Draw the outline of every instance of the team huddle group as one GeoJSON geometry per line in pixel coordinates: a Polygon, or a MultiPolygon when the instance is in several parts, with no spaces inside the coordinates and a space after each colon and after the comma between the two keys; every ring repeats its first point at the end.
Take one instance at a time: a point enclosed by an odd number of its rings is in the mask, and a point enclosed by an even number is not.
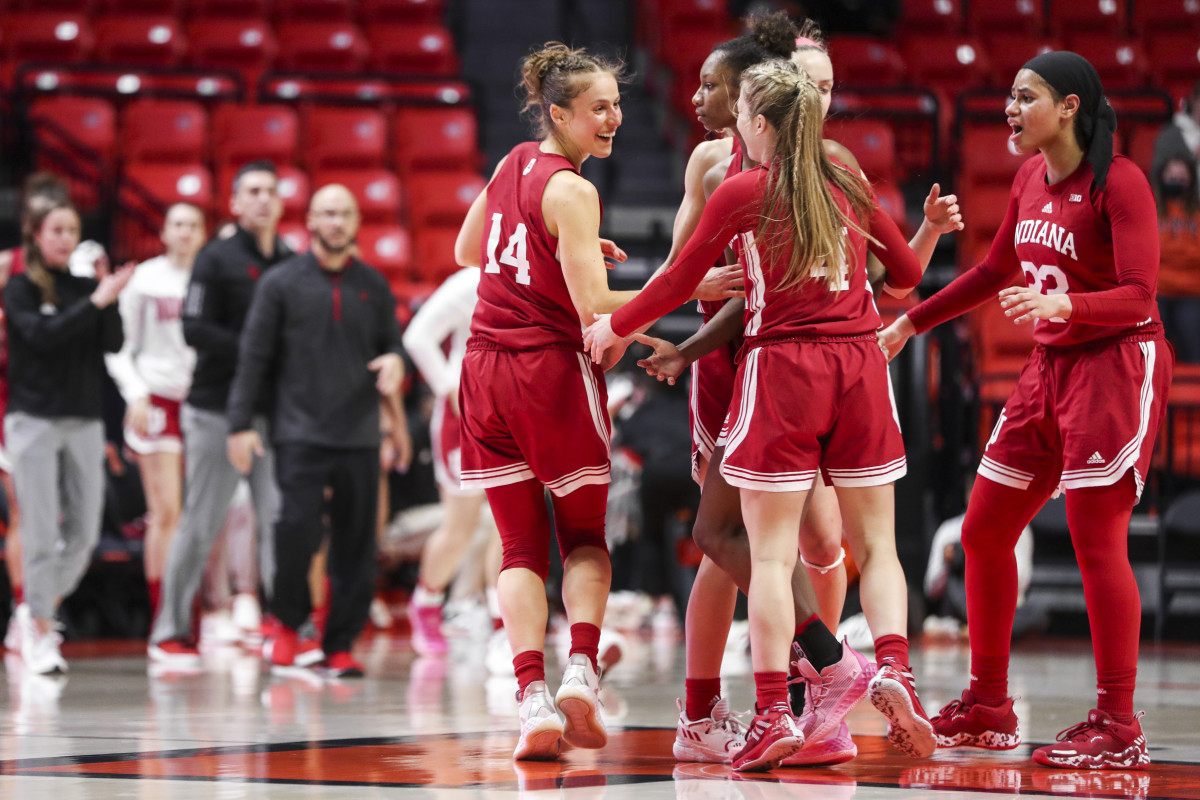
{"type": "Polygon", "coordinates": [[[461,488],[484,490],[504,547],[496,590],[519,686],[521,729],[515,759],[556,759],[565,745],[595,749],[607,741],[597,697],[599,638],[611,574],[603,531],[610,448],[603,375],[635,340],[654,350],[637,363],[661,380],[675,381],[690,364],[693,464],[703,492],[693,535],[705,555],[687,606],[686,681],[673,753],[680,760],[730,763],[738,771],[839,763],[858,755],[844,717],[865,696],[888,720],[888,741],[907,756],[927,758],[939,747],[1016,748],[1022,741],[1006,679],[1017,582],[1014,546],[1025,525],[1053,493],[1063,490],[1094,635],[1098,707],[1032,756],[1042,766],[1085,769],[1140,768],[1150,763],[1139,715],[1133,709],[1141,605],[1125,548],[1129,519],[1141,492],[1174,363],[1154,302],[1159,255],[1156,210],[1147,179],[1132,162],[1112,152],[1116,120],[1093,66],[1063,50],[1037,56],[1016,73],[1006,111],[1013,147],[1032,154],[1015,179],[1003,225],[984,261],[883,329],[871,287],[902,298],[919,283],[939,235],[963,227],[956,198],[931,187],[920,231],[906,243],[844,148],[821,137],[834,75],[820,32],[779,14],[750,18],[746,35],[716,46],[703,66],[693,103],[704,127],[725,136],[700,144],[690,157],[671,253],[642,291],[610,291],[604,261],[625,258],[617,245],[600,237],[601,198],[578,170],[585,158],[610,156],[621,125],[621,64],[553,42],[524,60],[525,103],[541,138],[513,148],[469,211],[455,246],[458,263],[481,270],[458,387],[461,488]],[[1032,324],[1037,345],[988,442],[963,525],[972,670],[969,688],[932,718],[923,710],[909,665],[905,579],[896,555],[893,484],[907,469],[887,365],[911,337],[986,302],[998,303],[1012,324],[1032,324]],[[721,691],[720,662],[738,588],[747,594],[756,703],[749,726],[735,720],[721,691]],[[544,651],[550,514],[542,495],[547,488],[564,568],[562,588],[571,634],[570,657],[556,693],[546,685],[544,651]],[[874,663],[832,635],[845,593],[843,540],[860,571],[862,606],[874,640],[874,663]],[[679,347],[643,334],[659,317],[692,298],[700,301],[706,324],[679,347]],[[1019,236],[1035,227],[1055,235],[1019,236]]]}
{"type": "MultiPolygon", "coordinates": [[[[1026,524],[1053,493],[1063,490],[1093,631],[1098,707],[1032,756],[1041,766],[1096,769],[1145,767],[1150,757],[1133,703],[1141,606],[1125,548],[1129,520],[1143,485],[1174,362],[1155,304],[1159,238],[1154,200],[1142,171],[1112,150],[1116,120],[1094,68],[1074,52],[1043,53],[1018,71],[1005,112],[1013,146],[1032,155],[1016,176],[1001,230],[981,263],[883,329],[874,292],[904,297],[919,284],[940,235],[963,228],[956,197],[931,187],[921,228],[907,243],[845,148],[821,136],[833,85],[832,65],[818,28],[775,14],[750,17],[745,35],[713,47],[692,102],[711,137],[690,155],[669,257],[641,291],[611,291],[604,262],[626,254],[599,235],[603,204],[579,165],[611,154],[622,120],[623,65],[553,42],[522,62],[526,106],[540,137],[512,149],[468,212],[454,249],[462,270],[430,300],[403,337],[438,398],[432,439],[447,519],[427,547],[410,613],[419,651],[446,652],[437,632],[445,590],[485,496],[500,538],[493,595],[519,688],[518,759],[557,759],[565,746],[601,748],[608,739],[600,708],[601,628],[612,577],[604,526],[610,475],[610,429],[604,375],[635,341],[652,348],[638,365],[672,384],[690,367],[694,475],[703,493],[693,535],[704,554],[687,606],[686,679],[673,754],[680,760],[728,763],[739,772],[842,763],[858,754],[844,718],[864,696],[887,718],[890,744],[915,759],[945,747],[1017,748],[1022,739],[1006,681],[1018,579],[1013,549],[1026,524]],[[1033,325],[1036,345],[984,451],[963,527],[971,657],[970,688],[931,718],[922,707],[909,665],[906,580],[896,553],[893,485],[907,466],[887,365],[910,338],[983,303],[999,303],[1013,324],[1033,325]],[[721,688],[721,660],[739,589],[747,595],[756,704],[749,726],[734,718],[721,688]],[[549,537],[558,537],[571,649],[556,693],[545,682],[549,537]],[[834,635],[846,591],[843,542],[860,571],[862,607],[874,641],[874,663],[834,635]],[[644,333],[659,317],[695,298],[705,325],[678,347],[644,333]]],[[[35,671],[65,670],[53,621],[57,603],[79,582],[99,529],[102,441],[99,381],[105,352],[128,406],[129,444],[171,479],[165,488],[146,478],[152,514],[173,537],[146,566],[157,607],[149,657],[165,665],[196,664],[193,598],[241,473],[249,475],[260,524],[262,581],[276,621],[264,656],[279,669],[319,662],[335,676],[362,675],[350,648],[365,624],[373,588],[381,442],[402,463],[411,451],[398,394],[403,346],[387,281],[355,257],[356,201],[342,186],[320,188],[309,207],[310,252],[294,256],[275,234],[279,206],[271,164],[250,163],[233,182],[234,233],[199,250],[204,231],[201,212],[182,204],[166,214],[164,258],[135,272],[130,264],[96,280],[71,275],[67,264],[79,238],[79,217],[63,196],[26,204],[24,268],[5,288],[11,395],[4,423],[24,546],[23,656],[35,671]],[[328,597],[315,642],[299,635],[314,609],[306,578],[329,512],[328,597]],[[154,280],[153,300],[125,303],[126,287],[154,280]]]]}

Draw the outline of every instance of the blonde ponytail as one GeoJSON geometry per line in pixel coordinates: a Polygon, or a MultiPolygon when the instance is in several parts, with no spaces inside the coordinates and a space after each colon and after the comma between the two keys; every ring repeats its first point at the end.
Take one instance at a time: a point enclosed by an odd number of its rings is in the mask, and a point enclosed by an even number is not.
{"type": "MultiPolygon", "coordinates": [[[[751,116],[763,115],[776,131],[776,145],[757,236],[766,253],[779,253],[790,249],[790,261],[778,289],[788,289],[801,285],[822,270],[829,289],[837,291],[842,283],[841,261],[856,254],[846,252],[843,229],[851,229],[871,238],[864,226],[872,210],[871,192],[860,177],[835,166],[826,156],[822,142],[823,116],[818,88],[803,70],[790,61],[771,61],[748,68],[742,78],[742,92],[751,116]],[[830,185],[837,187],[849,201],[851,213],[845,214],[834,199],[830,185]]],[[[852,263],[847,266],[847,275],[859,266],[852,263]]]]}

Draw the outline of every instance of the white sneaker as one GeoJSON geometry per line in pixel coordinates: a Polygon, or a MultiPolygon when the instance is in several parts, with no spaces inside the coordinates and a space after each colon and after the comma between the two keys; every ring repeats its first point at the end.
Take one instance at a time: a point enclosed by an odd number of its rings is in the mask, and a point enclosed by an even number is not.
{"type": "Polygon", "coordinates": [[[485,664],[489,674],[497,676],[511,676],[515,674],[512,660],[514,656],[505,630],[501,628],[494,631],[486,644],[485,664]]]}
{"type": "Polygon", "coordinates": [[[600,702],[598,696],[599,675],[595,672],[587,656],[578,653],[572,655],[564,672],[562,682],[555,698],[555,703],[565,719],[562,739],[572,746],[588,749],[602,748],[607,742],[607,732],[600,714],[600,702]]]}
{"type": "Polygon", "coordinates": [[[553,760],[558,757],[564,730],[563,724],[549,695],[544,681],[535,681],[527,686],[519,707],[519,713],[521,728],[518,743],[513,755],[515,760],[553,760]]]}
{"type": "Polygon", "coordinates": [[[261,608],[257,596],[251,593],[238,593],[234,598],[232,606],[231,617],[232,622],[240,631],[243,639],[260,631],[262,623],[261,608]]]}
{"type": "Polygon", "coordinates": [[[201,620],[199,641],[205,645],[226,645],[240,643],[243,638],[243,631],[233,620],[230,612],[226,610],[217,610],[202,616],[201,620]]]}
{"type": "Polygon", "coordinates": [[[721,698],[713,707],[709,716],[692,721],[687,718],[683,700],[676,699],[679,712],[676,737],[673,747],[673,753],[676,760],[682,762],[731,763],[732,756],[745,746],[746,726],[731,716],[728,698],[721,698]]]}
{"type": "Polygon", "coordinates": [[[30,619],[27,625],[23,625],[23,633],[21,650],[23,659],[29,671],[35,674],[46,675],[67,673],[67,664],[61,655],[60,646],[63,638],[58,631],[53,629],[42,634],[34,621],[30,619]]]}
{"type": "Polygon", "coordinates": [[[860,613],[847,618],[839,624],[836,634],[837,638],[847,640],[851,647],[860,652],[874,652],[874,639],[864,614],[860,613]]]}
{"type": "Polygon", "coordinates": [[[15,609],[9,621],[3,644],[7,652],[19,653],[21,649],[23,626],[28,624],[31,618],[27,603],[20,603],[15,609]]]}

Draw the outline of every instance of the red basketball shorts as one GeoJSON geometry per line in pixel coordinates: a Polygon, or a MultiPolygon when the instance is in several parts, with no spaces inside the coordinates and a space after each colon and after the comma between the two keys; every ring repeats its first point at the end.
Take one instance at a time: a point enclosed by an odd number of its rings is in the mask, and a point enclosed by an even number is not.
{"type": "Polygon", "coordinates": [[[183,452],[182,430],[180,422],[181,402],[172,400],[155,395],[149,395],[150,405],[148,412],[146,436],[140,436],[126,425],[124,432],[125,443],[133,451],[140,454],[147,454],[159,452],[183,452]]]}
{"type": "Polygon", "coordinates": [[[848,488],[891,484],[906,473],[906,459],[885,356],[873,337],[846,341],[790,341],[752,348],[740,366],[725,432],[726,446],[721,472],[730,485],[762,491],[800,491],[811,489],[818,469],[823,469],[828,483],[848,488]]]}
{"type": "Polygon", "coordinates": [[[1124,341],[1088,347],[1036,348],[1027,361],[985,448],[977,474],[1005,485],[1049,494],[1058,489],[1113,485],[1132,467],[1140,498],[1152,454],[1155,434],[1162,422],[1175,358],[1165,340],[1124,341]]]}
{"type": "Polygon", "coordinates": [[[486,489],[536,478],[559,497],[584,485],[610,483],[610,425],[607,409],[607,394],[602,371],[580,351],[564,349],[518,350],[469,348],[464,359],[460,391],[460,406],[462,410],[461,486],[465,489],[486,489]]]}
{"type": "Polygon", "coordinates": [[[435,479],[442,490],[454,495],[476,495],[482,492],[478,489],[466,490],[461,487],[461,421],[454,413],[447,398],[443,397],[436,400],[430,425],[431,443],[435,479]]]}
{"type": "Polygon", "coordinates": [[[691,368],[690,417],[692,440],[692,478],[699,482],[699,459],[710,460],[726,418],[734,391],[737,367],[727,347],[722,347],[694,361],[691,368]]]}

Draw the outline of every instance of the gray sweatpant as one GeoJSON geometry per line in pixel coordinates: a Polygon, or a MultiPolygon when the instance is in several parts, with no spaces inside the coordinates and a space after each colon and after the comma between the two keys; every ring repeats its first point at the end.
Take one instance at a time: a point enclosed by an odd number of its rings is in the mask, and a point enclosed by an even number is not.
{"type": "Polygon", "coordinates": [[[13,411],[4,420],[7,449],[12,462],[14,484],[21,515],[20,534],[23,552],[25,598],[33,618],[50,619],[55,616],[56,600],[72,593],[87,570],[100,535],[104,493],[104,434],[101,420],[82,418],[46,418],[13,411]]]}
{"type": "MultiPolygon", "coordinates": [[[[234,469],[227,456],[228,421],[224,414],[201,409],[185,404],[181,412],[186,467],[184,504],[178,527],[170,543],[161,587],[161,607],[152,631],[151,641],[155,643],[190,636],[193,600],[201,584],[205,567],[224,522],[241,475],[234,469]]],[[[256,416],[253,426],[262,438],[266,456],[255,457],[249,479],[257,524],[261,580],[269,593],[274,581],[274,527],[279,511],[279,494],[275,479],[274,454],[268,443],[266,418],[256,416]]]]}

